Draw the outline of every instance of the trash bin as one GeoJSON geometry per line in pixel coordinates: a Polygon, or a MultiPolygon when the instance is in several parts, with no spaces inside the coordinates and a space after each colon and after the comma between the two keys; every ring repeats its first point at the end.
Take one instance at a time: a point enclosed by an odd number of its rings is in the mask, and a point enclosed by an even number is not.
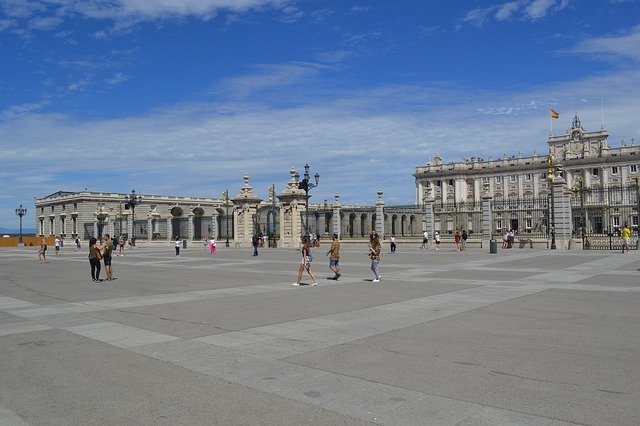
{"type": "Polygon", "coordinates": [[[183,240],[182,245],[183,245],[183,249],[186,249],[187,247],[187,240],[183,240]]]}
{"type": "Polygon", "coordinates": [[[497,242],[496,240],[492,238],[490,241],[490,254],[497,254],[497,242]]]}

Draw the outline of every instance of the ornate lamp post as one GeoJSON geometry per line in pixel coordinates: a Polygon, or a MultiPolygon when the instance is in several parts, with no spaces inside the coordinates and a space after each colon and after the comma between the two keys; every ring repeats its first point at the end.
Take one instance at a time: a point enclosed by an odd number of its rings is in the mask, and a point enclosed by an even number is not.
{"type": "Polygon", "coordinates": [[[554,179],[553,166],[553,157],[550,152],[548,159],[548,170],[547,179],[549,183],[550,187],[551,200],[550,205],[550,217],[551,244],[550,249],[554,250],[556,249],[555,230],[555,220],[554,197],[554,187],[553,183],[554,179]]]}
{"type": "Polygon", "coordinates": [[[17,244],[22,245],[23,245],[22,231],[22,220],[23,216],[25,216],[27,212],[27,208],[23,208],[22,203],[19,207],[15,209],[15,213],[19,216],[20,220],[19,243],[17,244]]]}
{"type": "Polygon", "coordinates": [[[275,215],[276,211],[275,206],[276,200],[275,181],[269,188],[269,200],[271,204],[269,212],[267,215],[267,228],[269,240],[269,245],[272,247],[277,247],[276,234],[276,222],[275,215]]]}
{"type": "Polygon", "coordinates": [[[141,196],[136,194],[134,189],[132,189],[131,194],[125,196],[125,209],[132,209],[132,230],[131,245],[135,247],[135,207],[141,203],[141,196]]]}
{"type": "MultiPolygon", "coordinates": [[[[314,174],[315,184],[310,182],[309,165],[305,164],[304,168],[305,172],[303,178],[303,180],[298,182],[298,188],[305,190],[305,231],[304,235],[309,235],[308,216],[308,207],[309,193],[310,189],[314,188],[318,186],[320,177],[318,173],[314,174]]],[[[296,179],[299,179],[299,176],[296,172],[296,179]]]]}
{"type": "Polygon", "coordinates": [[[229,247],[229,202],[230,204],[229,196],[229,192],[227,188],[223,193],[223,205],[225,206],[226,210],[225,218],[226,228],[226,238],[225,247],[229,247]]]}

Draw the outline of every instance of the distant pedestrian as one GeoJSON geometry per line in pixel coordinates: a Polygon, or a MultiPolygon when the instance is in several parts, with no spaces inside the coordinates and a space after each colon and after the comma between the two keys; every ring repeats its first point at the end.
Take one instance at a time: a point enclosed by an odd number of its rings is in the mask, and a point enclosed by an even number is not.
{"type": "Polygon", "coordinates": [[[438,231],[436,231],[434,235],[434,240],[436,247],[436,251],[440,249],[439,248],[441,240],[440,235],[438,231]]]}
{"type": "Polygon", "coordinates": [[[457,229],[456,228],[454,235],[454,239],[456,246],[457,251],[461,251],[461,234],[459,230],[457,229]]]}
{"type": "Polygon", "coordinates": [[[117,248],[118,244],[119,241],[118,236],[114,235],[111,239],[111,241],[113,245],[113,252],[117,252],[117,248]]]}
{"type": "Polygon", "coordinates": [[[81,252],[81,242],[79,238],[77,237],[75,240],[76,248],[76,252],[81,252]]]}
{"type": "Polygon", "coordinates": [[[61,243],[59,236],[56,236],[54,240],[55,257],[56,256],[60,255],[59,254],[61,243]]]}
{"type": "Polygon", "coordinates": [[[311,263],[313,260],[313,258],[310,247],[311,243],[309,236],[305,236],[302,240],[302,247],[301,251],[302,257],[300,265],[296,282],[291,285],[295,286],[299,286],[300,284],[303,272],[306,270],[309,275],[313,281],[311,285],[315,287],[318,283],[316,278],[311,269],[311,263]]]}
{"type": "Polygon", "coordinates": [[[338,280],[341,275],[339,266],[340,252],[340,243],[339,238],[337,233],[333,233],[332,242],[329,250],[326,255],[330,255],[330,259],[329,264],[330,270],[334,272],[333,280],[338,280]]]}
{"type": "Polygon", "coordinates": [[[253,256],[258,256],[258,250],[259,244],[261,240],[260,236],[254,234],[252,238],[253,254],[253,256]]]}
{"type": "Polygon", "coordinates": [[[379,283],[382,277],[379,272],[379,267],[381,247],[378,234],[374,233],[370,238],[369,251],[369,257],[371,261],[371,269],[374,274],[374,279],[371,281],[374,283],[379,283]]]}
{"type": "Polygon", "coordinates": [[[320,241],[321,237],[319,233],[320,232],[316,232],[315,237],[315,247],[320,247],[320,241]]]}
{"type": "Polygon", "coordinates": [[[467,232],[463,228],[461,235],[461,251],[465,251],[467,246],[467,242],[468,236],[467,232]]]}
{"type": "Polygon", "coordinates": [[[217,249],[216,248],[216,243],[215,238],[211,237],[210,241],[209,242],[210,253],[213,254],[215,254],[217,249]]]}
{"type": "Polygon", "coordinates": [[[100,261],[102,258],[102,248],[97,241],[95,237],[91,237],[89,243],[89,249],[88,258],[90,263],[92,282],[99,282],[100,280],[101,265],[100,261]]]}
{"type": "Polygon", "coordinates": [[[505,232],[503,236],[503,243],[502,248],[505,249],[510,248],[508,247],[509,239],[509,233],[505,228],[504,232],[505,232]]]}
{"type": "Polygon", "coordinates": [[[175,242],[174,246],[175,248],[175,255],[178,257],[180,257],[180,240],[179,236],[177,236],[175,242]]]}
{"type": "Polygon", "coordinates": [[[103,260],[105,268],[106,278],[107,281],[111,281],[113,277],[112,262],[113,242],[109,234],[104,234],[103,255],[103,260]]]}
{"type": "Polygon", "coordinates": [[[204,237],[203,238],[203,243],[205,251],[205,252],[210,251],[210,240],[208,236],[204,237]]]}
{"type": "Polygon", "coordinates": [[[628,223],[625,223],[623,228],[621,232],[621,236],[623,241],[622,248],[622,253],[624,254],[626,249],[626,253],[630,253],[630,238],[631,232],[629,228],[628,223]]]}
{"type": "Polygon", "coordinates": [[[420,249],[428,249],[428,243],[429,235],[426,229],[423,232],[422,244],[420,247],[420,249]]]}
{"type": "Polygon", "coordinates": [[[47,263],[46,260],[46,253],[47,247],[45,239],[41,239],[41,242],[40,247],[38,253],[38,263],[43,263],[41,264],[47,263]]]}
{"type": "Polygon", "coordinates": [[[396,238],[394,234],[392,234],[390,238],[390,247],[391,253],[395,253],[396,251],[396,238]]]}
{"type": "Polygon", "coordinates": [[[125,251],[126,241],[125,237],[121,235],[119,238],[119,245],[118,243],[119,249],[119,255],[121,256],[125,256],[125,251]]]}

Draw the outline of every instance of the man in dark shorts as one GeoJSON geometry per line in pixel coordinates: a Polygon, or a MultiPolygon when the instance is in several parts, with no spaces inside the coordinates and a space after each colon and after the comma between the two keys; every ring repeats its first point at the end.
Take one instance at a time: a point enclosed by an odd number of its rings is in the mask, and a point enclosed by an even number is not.
{"type": "Polygon", "coordinates": [[[340,248],[340,244],[338,234],[334,232],[333,238],[330,249],[327,253],[327,255],[330,255],[330,261],[329,265],[330,269],[335,273],[333,280],[337,280],[342,275],[338,272],[340,271],[339,264],[340,253],[339,255],[340,248]]]}

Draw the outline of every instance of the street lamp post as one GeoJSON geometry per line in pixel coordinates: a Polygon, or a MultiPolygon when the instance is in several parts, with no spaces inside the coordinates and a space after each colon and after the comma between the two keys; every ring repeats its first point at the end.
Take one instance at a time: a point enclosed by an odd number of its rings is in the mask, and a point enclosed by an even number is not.
{"type": "MultiPolygon", "coordinates": [[[[320,177],[318,173],[314,174],[315,184],[310,182],[309,165],[305,164],[304,168],[305,172],[304,173],[303,180],[298,182],[298,188],[305,190],[305,235],[309,235],[308,216],[308,207],[309,193],[310,189],[318,186],[320,177]]],[[[296,172],[296,179],[299,179],[299,176],[296,172]]]]}
{"type": "Polygon", "coordinates": [[[225,247],[229,247],[230,246],[229,239],[229,193],[227,188],[223,193],[223,203],[226,209],[225,219],[226,227],[226,238],[225,247]]]}
{"type": "Polygon", "coordinates": [[[584,181],[582,177],[578,177],[577,181],[578,183],[578,187],[580,198],[581,213],[580,216],[580,228],[582,244],[583,249],[585,247],[586,219],[586,215],[584,209],[584,181]]]}
{"type": "Polygon", "coordinates": [[[551,152],[548,158],[548,170],[547,179],[549,183],[550,187],[551,200],[550,205],[550,217],[551,244],[550,249],[554,250],[556,249],[555,230],[555,211],[554,207],[555,202],[554,197],[554,187],[553,183],[554,179],[553,166],[553,162],[551,152]]]}
{"type": "Polygon", "coordinates": [[[23,216],[25,216],[27,212],[27,208],[23,208],[22,204],[17,208],[15,210],[15,214],[19,216],[20,220],[19,219],[20,224],[19,239],[19,245],[23,245],[22,230],[22,220],[23,216]]]}
{"type": "Polygon", "coordinates": [[[135,189],[132,189],[131,194],[125,196],[125,209],[132,209],[132,227],[131,246],[135,246],[135,207],[141,203],[141,196],[136,194],[135,189]]]}

